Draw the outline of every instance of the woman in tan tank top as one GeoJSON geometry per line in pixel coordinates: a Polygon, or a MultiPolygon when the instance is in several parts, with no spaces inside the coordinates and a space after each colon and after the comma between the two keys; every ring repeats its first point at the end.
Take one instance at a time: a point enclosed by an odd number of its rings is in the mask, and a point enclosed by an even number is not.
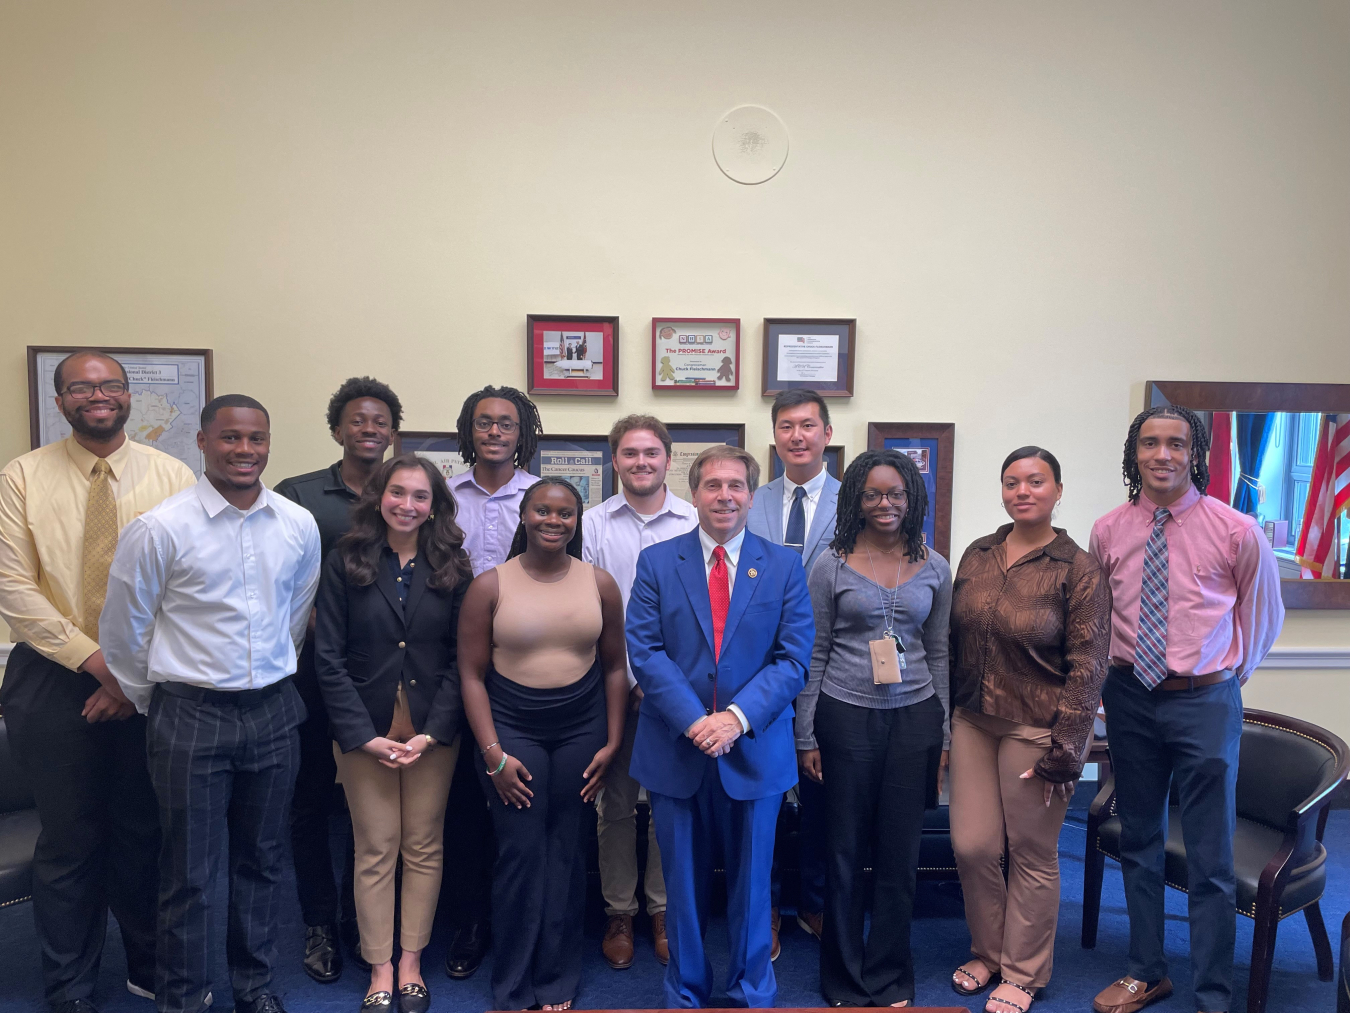
{"type": "Polygon", "coordinates": [[[498,851],[493,883],[494,938],[493,999],[496,1009],[569,1009],[578,989],[582,959],[585,870],[583,841],[589,807],[622,740],[628,692],[621,595],[611,575],[581,560],[582,502],[566,480],[549,478],[532,485],[522,498],[521,519],[507,562],[479,575],[468,589],[460,614],[458,652],[464,707],[484,760],[483,775],[502,804],[492,806],[498,851]]]}

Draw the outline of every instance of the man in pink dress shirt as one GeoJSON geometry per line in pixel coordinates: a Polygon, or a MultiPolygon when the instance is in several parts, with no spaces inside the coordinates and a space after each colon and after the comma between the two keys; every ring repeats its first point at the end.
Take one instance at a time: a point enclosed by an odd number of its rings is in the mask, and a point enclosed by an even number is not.
{"type": "Polygon", "coordinates": [[[1095,522],[1089,548],[1108,576],[1113,597],[1110,669],[1103,691],[1122,828],[1120,848],[1131,939],[1127,974],[1096,996],[1097,1013],[1131,1013],[1171,994],[1164,951],[1164,848],[1170,787],[1177,787],[1188,868],[1188,890],[1194,1007],[1204,1013],[1230,1010],[1236,915],[1232,840],[1236,822],[1235,797],[1243,709],[1240,688],[1263,659],[1279,633],[1284,617],[1276,559],[1255,520],[1202,493],[1208,484],[1208,436],[1202,420],[1188,409],[1166,406],[1147,409],[1133,421],[1125,447],[1123,468],[1130,500],[1095,522]]]}

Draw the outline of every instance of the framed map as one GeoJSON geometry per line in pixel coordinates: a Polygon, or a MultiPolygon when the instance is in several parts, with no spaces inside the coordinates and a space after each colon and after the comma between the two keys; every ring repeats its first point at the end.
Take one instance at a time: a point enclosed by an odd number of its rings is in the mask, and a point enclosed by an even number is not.
{"type": "Polygon", "coordinates": [[[31,445],[33,449],[64,439],[72,433],[70,425],[56,405],[53,379],[56,366],[70,353],[83,350],[95,351],[111,356],[122,364],[128,376],[131,395],[131,414],[125,431],[134,440],[162,451],[186,463],[200,478],[204,463],[196,439],[200,426],[201,409],[214,397],[212,349],[57,346],[27,346],[31,445]]]}

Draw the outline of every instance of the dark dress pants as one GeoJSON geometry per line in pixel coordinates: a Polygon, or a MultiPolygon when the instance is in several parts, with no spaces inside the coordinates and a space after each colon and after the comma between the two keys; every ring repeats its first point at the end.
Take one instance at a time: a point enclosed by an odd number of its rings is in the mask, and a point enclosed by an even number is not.
{"type": "Polygon", "coordinates": [[[1168,829],[1169,790],[1175,782],[1187,859],[1190,942],[1195,1008],[1203,1012],[1231,1010],[1236,917],[1233,837],[1236,826],[1236,789],[1243,710],[1240,687],[1236,678],[1210,686],[1180,691],[1148,690],[1129,669],[1111,667],[1103,690],[1108,736],[1116,783],[1116,808],[1121,821],[1121,862],[1130,926],[1129,976],[1142,981],[1157,981],[1168,973],[1164,945],[1164,850],[1168,829]]]}
{"type": "MultiPolygon", "coordinates": [[[[307,717],[299,728],[300,758],[290,816],[290,833],[298,894],[303,920],[307,926],[328,926],[339,920],[339,889],[334,877],[332,849],[330,843],[330,818],[340,810],[332,737],[328,718],[314,668],[314,643],[311,638],[305,644],[299,656],[294,682],[307,711],[307,717]]],[[[343,920],[355,920],[354,888],[354,844],[350,830],[346,828],[342,850],[343,868],[341,891],[341,913],[343,920]]]]}
{"type": "Polygon", "coordinates": [[[484,764],[471,730],[465,720],[462,727],[461,745],[447,803],[444,827],[444,867],[448,872],[443,878],[438,909],[455,930],[490,921],[492,905],[492,870],[497,856],[491,805],[501,805],[494,788],[484,784],[479,772],[484,764]]]}
{"type": "Polygon", "coordinates": [[[821,990],[827,1002],[853,1006],[884,1006],[914,998],[914,972],[910,936],[924,809],[936,805],[936,778],[943,740],[944,709],[936,696],[905,707],[887,710],[864,708],[820,694],[814,723],[821,759],[827,821],[827,882],[821,956],[821,990]],[[864,933],[867,910],[871,911],[870,933],[864,933]],[[873,868],[869,890],[867,865],[873,868]]]}
{"type": "MultiPolygon", "coordinates": [[[[797,912],[817,914],[823,912],[826,873],[825,868],[825,805],[822,785],[803,775],[798,782],[799,821],[797,838],[798,850],[799,890],[797,901],[797,912]]],[[[777,852],[772,869],[772,908],[781,907],[782,884],[777,852]]]]}
{"type": "Polygon", "coordinates": [[[0,694],[14,758],[30,781],[42,827],[33,860],[33,911],[41,954],[46,999],[53,1004],[91,997],[98,977],[109,909],[117,919],[127,956],[128,978],[141,987],[153,987],[155,962],[155,895],[158,878],[159,823],[157,805],[145,762],[145,717],[91,724],[80,715],[86,700],[100,685],[91,674],[67,670],[20,642],[12,648],[0,694]]]}
{"type": "Polygon", "coordinates": [[[305,717],[304,705],[289,678],[264,689],[233,692],[205,690],[176,683],[157,684],[150,707],[147,737],[151,777],[159,802],[163,839],[159,899],[159,946],[156,995],[159,1013],[202,1013],[215,949],[211,930],[216,878],[223,858],[228,862],[229,887],[226,954],[236,1004],[251,1002],[269,989],[276,958],[276,929],[284,902],[283,869],[289,809],[299,760],[297,728],[305,717]]]}

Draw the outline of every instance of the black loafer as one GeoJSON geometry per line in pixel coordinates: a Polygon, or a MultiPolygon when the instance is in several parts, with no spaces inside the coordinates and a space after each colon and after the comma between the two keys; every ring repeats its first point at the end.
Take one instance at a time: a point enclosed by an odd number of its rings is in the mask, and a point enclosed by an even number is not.
{"type": "Polygon", "coordinates": [[[320,983],[334,983],[340,978],[343,967],[343,958],[336,928],[330,924],[329,925],[307,926],[303,962],[304,970],[310,978],[320,983]]]}
{"type": "Polygon", "coordinates": [[[339,925],[339,934],[350,958],[361,970],[370,971],[370,966],[361,953],[359,926],[355,918],[342,920],[339,925]]]}
{"type": "Polygon", "coordinates": [[[409,983],[400,987],[398,1001],[399,1013],[428,1013],[430,1006],[430,999],[429,992],[423,984],[409,983]]]}
{"type": "Polygon", "coordinates": [[[387,991],[377,991],[366,996],[361,1006],[361,1013],[393,1013],[394,1003],[392,994],[387,991]]]}
{"type": "Polygon", "coordinates": [[[489,928],[486,922],[476,922],[456,930],[446,955],[445,968],[448,976],[455,979],[464,979],[473,975],[480,967],[484,959],[488,948],[489,928]]]}
{"type": "Polygon", "coordinates": [[[264,993],[251,1002],[245,1003],[236,1003],[236,1013],[287,1013],[279,996],[269,993],[264,993]]]}

